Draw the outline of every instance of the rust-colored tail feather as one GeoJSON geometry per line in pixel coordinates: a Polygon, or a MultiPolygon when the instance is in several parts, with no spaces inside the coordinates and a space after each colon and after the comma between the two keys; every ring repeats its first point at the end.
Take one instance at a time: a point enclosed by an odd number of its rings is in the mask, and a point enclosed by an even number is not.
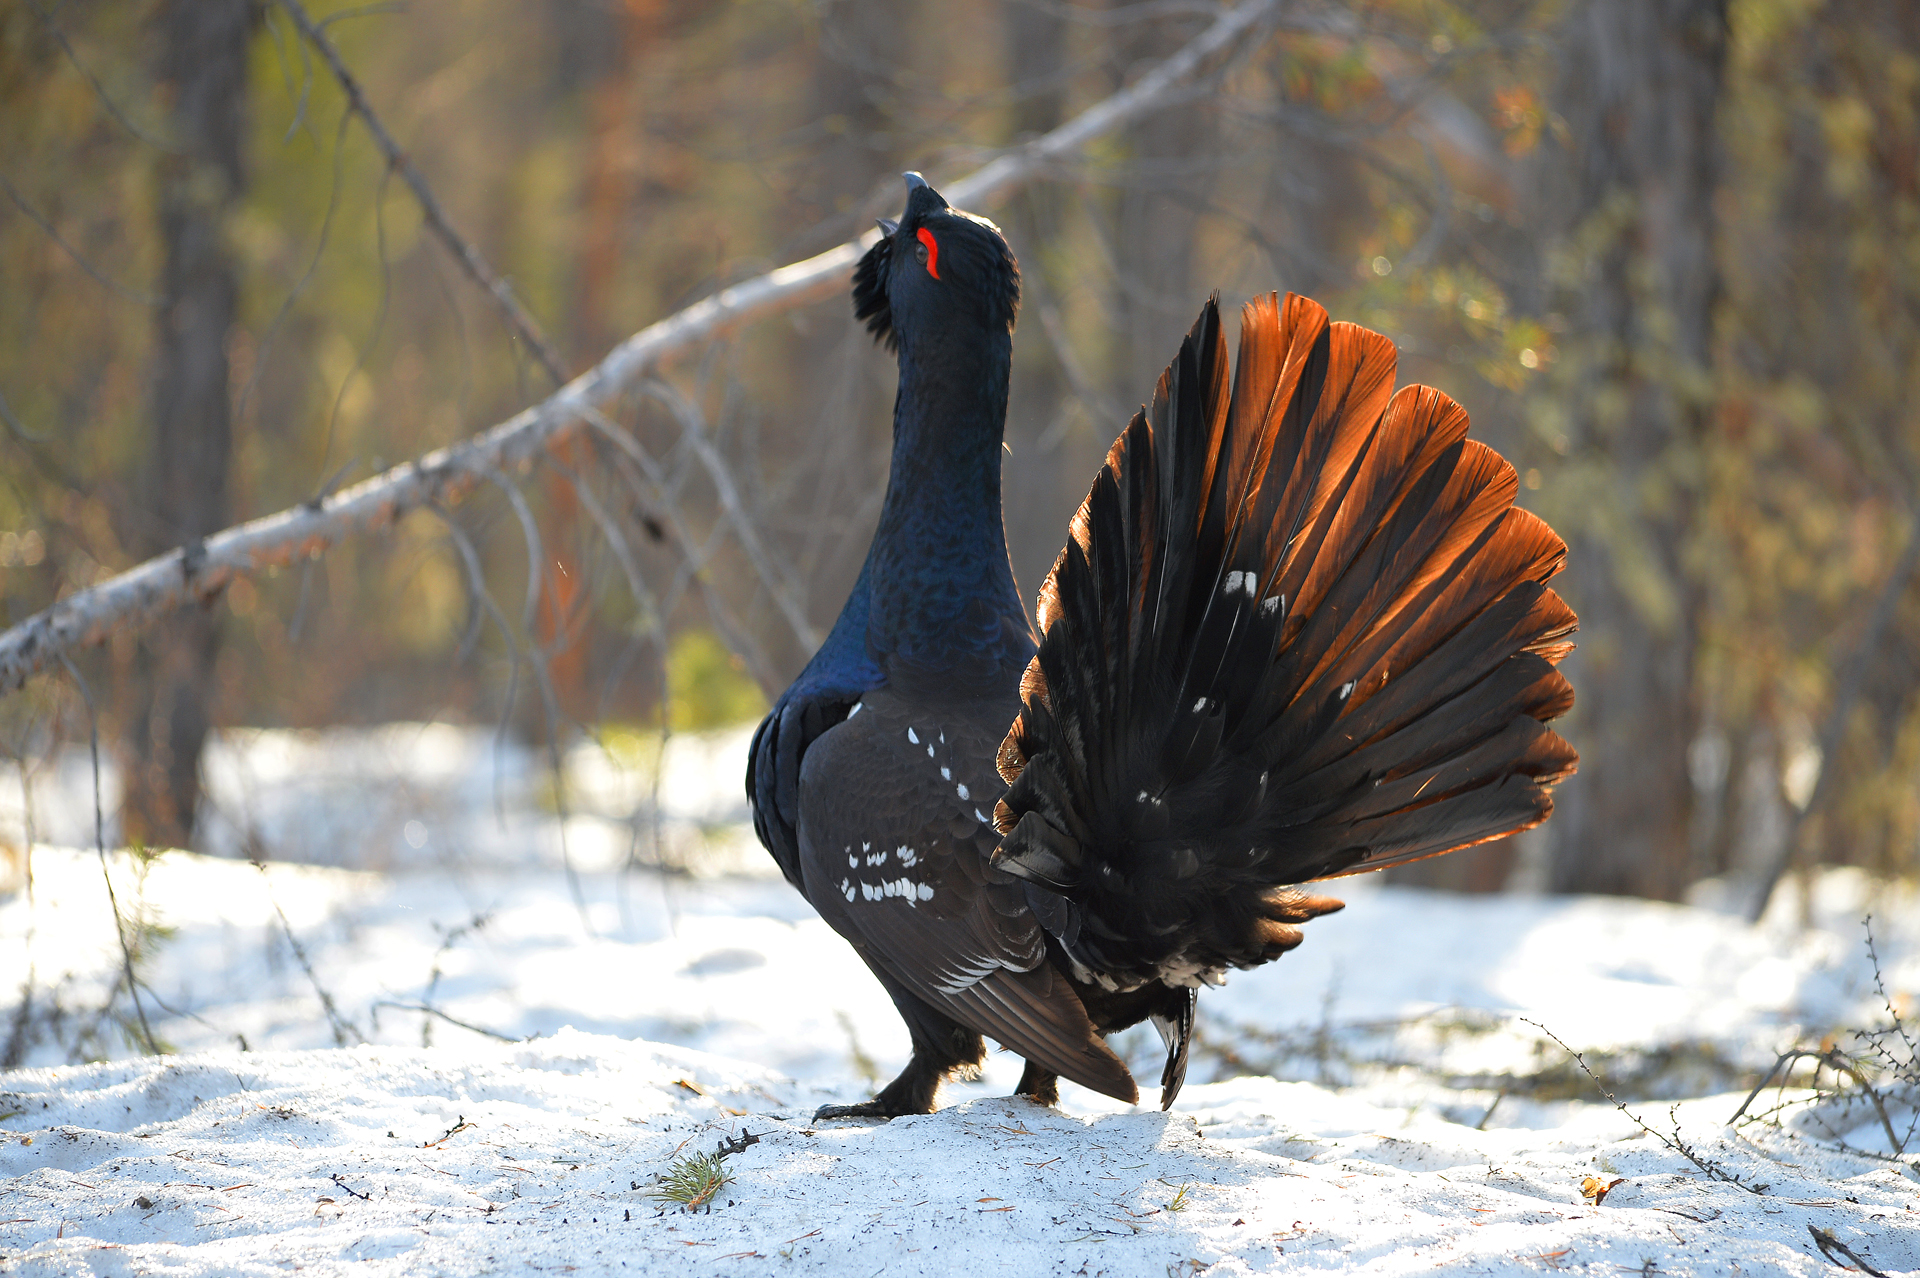
{"type": "Polygon", "coordinates": [[[1573,692],[1557,669],[1576,619],[1546,583],[1563,566],[1566,545],[1541,520],[1512,506],[1518,487],[1512,466],[1467,434],[1467,415],[1442,393],[1417,385],[1394,392],[1395,350],[1384,336],[1329,320],[1318,304],[1292,295],[1257,299],[1244,309],[1237,367],[1230,380],[1216,303],[1208,303],[1146,408],[1115,442],[1040,596],[1041,648],[1025,676],[1023,709],[999,753],[1009,792],[995,814],[1005,838],[995,863],[1061,899],[1080,921],[1065,948],[1078,964],[1122,980],[1265,961],[1291,936],[1261,909],[1273,888],[1442,853],[1533,826],[1552,812],[1551,787],[1574,771],[1576,753],[1545,724],[1570,708],[1573,692]]]}

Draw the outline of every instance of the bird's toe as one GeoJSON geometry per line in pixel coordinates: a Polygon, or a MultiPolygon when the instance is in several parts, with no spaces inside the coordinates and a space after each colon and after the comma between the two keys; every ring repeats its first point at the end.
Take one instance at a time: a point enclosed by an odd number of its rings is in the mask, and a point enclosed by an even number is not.
{"type": "Polygon", "coordinates": [[[813,1119],[815,1123],[831,1120],[854,1118],[875,1118],[885,1120],[894,1116],[893,1112],[882,1106],[877,1098],[863,1103],[844,1105],[823,1105],[816,1110],[813,1119]]]}

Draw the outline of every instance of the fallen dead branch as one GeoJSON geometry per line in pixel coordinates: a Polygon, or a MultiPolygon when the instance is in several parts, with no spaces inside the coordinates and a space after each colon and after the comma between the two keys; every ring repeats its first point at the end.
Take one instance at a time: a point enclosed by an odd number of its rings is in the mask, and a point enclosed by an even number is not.
{"type": "MultiPolygon", "coordinates": [[[[0,634],[0,696],[10,692],[78,646],[92,645],[121,630],[144,627],[189,602],[209,603],[236,578],[320,555],[346,538],[386,528],[420,507],[451,504],[498,472],[524,470],[613,398],[637,385],[654,367],[732,329],[843,292],[850,272],[874,234],[866,236],[718,292],[631,335],[596,365],[538,404],[461,443],[429,453],[337,493],[221,531],[72,594],[0,634]]],[[[1246,0],[1218,17],[1203,33],[1137,81],[1049,133],[1005,152],[944,189],[956,206],[986,205],[1117,128],[1181,99],[1184,89],[1265,25],[1278,0],[1246,0]]],[[[808,648],[817,636],[784,600],[781,610],[808,648]]]]}

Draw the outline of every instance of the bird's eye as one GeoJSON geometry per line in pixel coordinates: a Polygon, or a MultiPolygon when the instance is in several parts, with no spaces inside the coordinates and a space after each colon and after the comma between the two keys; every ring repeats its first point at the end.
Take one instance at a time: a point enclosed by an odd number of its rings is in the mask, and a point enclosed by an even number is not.
{"type": "Polygon", "coordinates": [[[934,236],[929,230],[922,228],[917,231],[916,258],[936,280],[940,278],[938,267],[939,248],[934,236]]]}

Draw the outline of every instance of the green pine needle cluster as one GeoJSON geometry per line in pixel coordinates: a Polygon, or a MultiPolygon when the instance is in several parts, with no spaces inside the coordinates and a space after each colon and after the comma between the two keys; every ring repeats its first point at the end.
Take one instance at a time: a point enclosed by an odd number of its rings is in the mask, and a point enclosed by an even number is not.
{"type": "Polygon", "coordinates": [[[723,1165],[724,1154],[693,1153],[676,1160],[655,1186],[645,1192],[645,1196],[661,1203],[677,1205],[688,1212],[710,1207],[721,1189],[732,1182],[733,1178],[723,1165]]]}

